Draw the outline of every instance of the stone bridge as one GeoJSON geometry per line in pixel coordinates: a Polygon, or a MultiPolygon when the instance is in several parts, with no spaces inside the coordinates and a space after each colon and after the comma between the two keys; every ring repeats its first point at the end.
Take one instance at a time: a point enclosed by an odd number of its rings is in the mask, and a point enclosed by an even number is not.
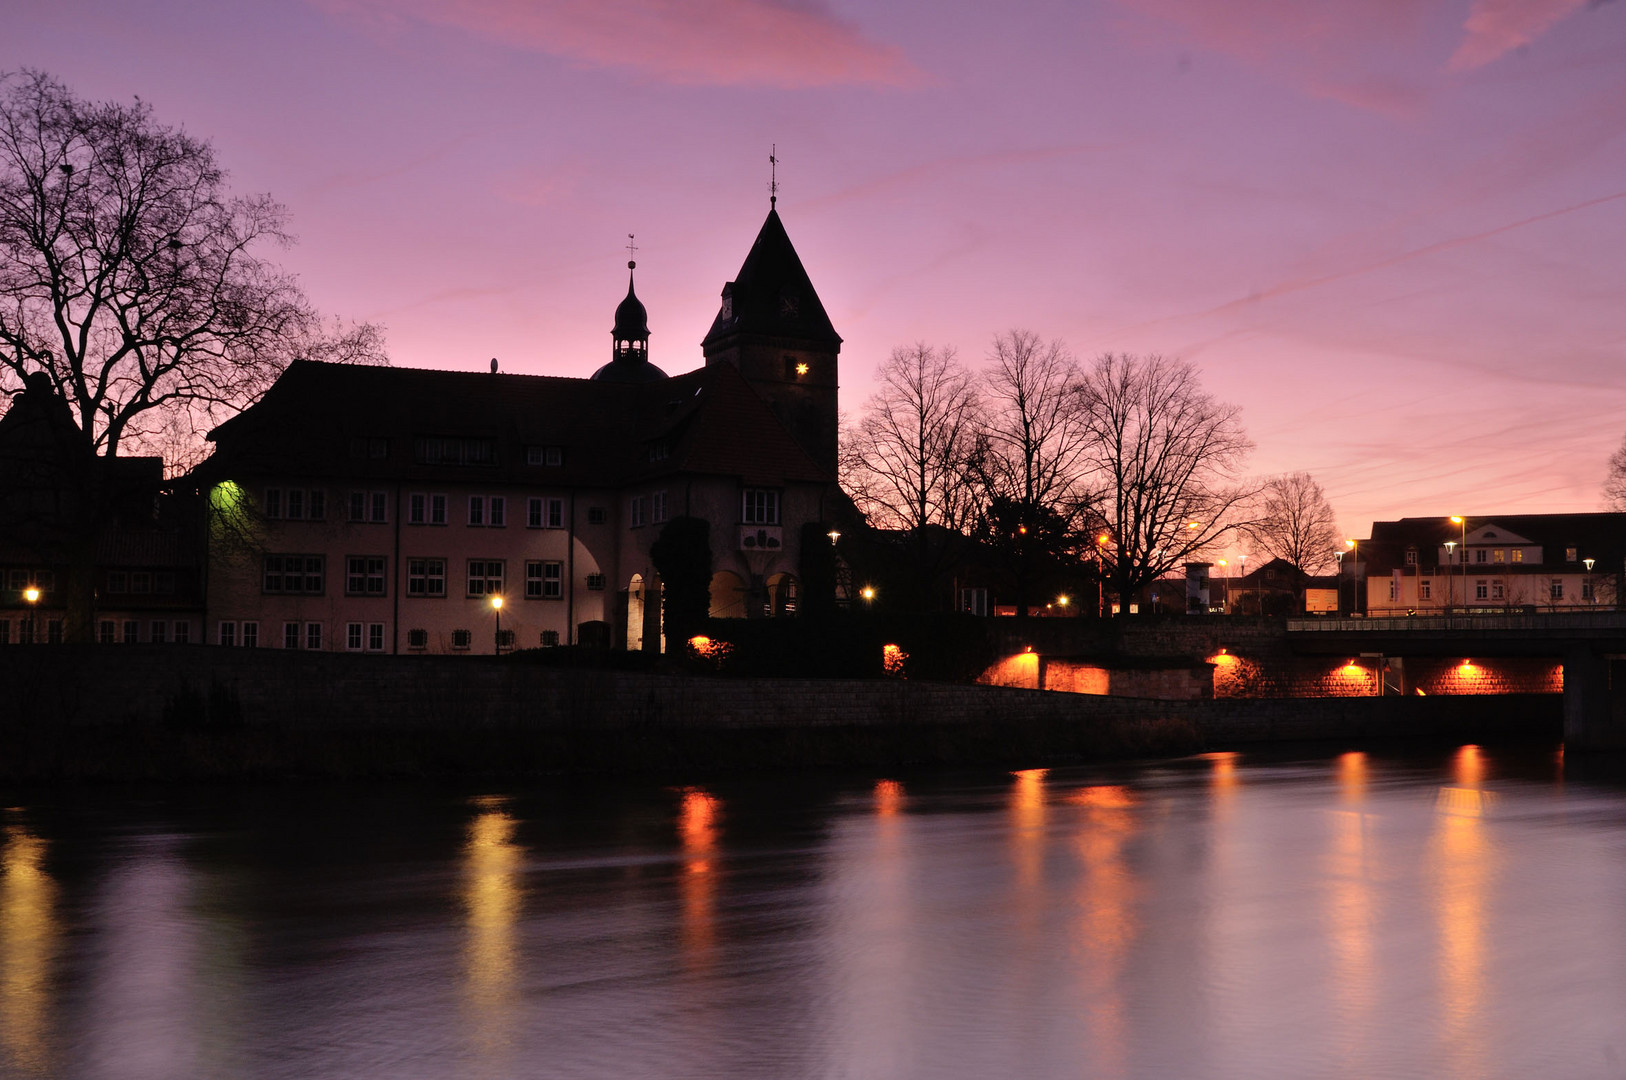
{"type": "Polygon", "coordinates": [[[1587,749],[1626,749],[1626,611],[1548,613],[1380,618],[1288,619],[1286,626],[1289,645],[1296,654],[1327,656],[1437,657],[1441,656],[1542,657],[1559,659],[1563,666],[1565,746],[1587,749]]]}

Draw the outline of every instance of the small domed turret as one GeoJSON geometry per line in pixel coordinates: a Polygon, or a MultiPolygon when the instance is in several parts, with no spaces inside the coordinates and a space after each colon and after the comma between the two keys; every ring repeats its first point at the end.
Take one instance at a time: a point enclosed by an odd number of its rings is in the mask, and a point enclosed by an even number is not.
{"type": "Polygon", "coordinates": [[[635,382],[652,381],[667,378],[666,374],[648,361],[648,340],[650,335],[645,307],[635,294],[632,271],[637,267],[635,261],[628,261],[629,286],[627,295],[617,307],[612,335],[612,361],[595,372],[592,379],[599,380],[635,382]]]}

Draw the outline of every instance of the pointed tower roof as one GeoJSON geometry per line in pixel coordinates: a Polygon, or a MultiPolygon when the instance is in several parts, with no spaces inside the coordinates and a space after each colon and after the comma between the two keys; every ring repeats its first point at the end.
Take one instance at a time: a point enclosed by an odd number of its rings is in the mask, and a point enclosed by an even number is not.
{"type": "Polygon", "coordinates": [[[702,345],[706,346],[736,334],[782,338],[839,345],[842,338],[837,334],[787,234],[776,209],[771,210],[735,279],[723,287],[724,302],[702,345]]]}
{"type": "Polygon", "coordinates": [[[650,336],[645,307],[635,294],[633,278],[636,262],[628,260],[629,284],[627,295],[616,308],[612,337],[612,361],[599,368],[591,377],[595,380],[619,382],[648,382],[666,379],[668,374],[648,361],[648,340],[650,336]]]}
{"type": "Polygon", "coordinates": [[[612,334],[616,340],[646,340],[650,335],[647,323],[647,312],[645,307],[635,294],[633,275],[636,265],[635,261],[628,261],[629,285],[627,295],[616,309],[612,334]]]}

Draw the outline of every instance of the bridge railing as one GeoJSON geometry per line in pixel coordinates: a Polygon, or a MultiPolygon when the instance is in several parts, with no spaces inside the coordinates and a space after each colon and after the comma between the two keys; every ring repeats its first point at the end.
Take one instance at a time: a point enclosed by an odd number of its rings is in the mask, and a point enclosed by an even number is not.
{"type": "Polygon", "coordinates": [[[1360,618],[1307,618],[1286,620],[1288,633],[1306,633],[1327,632],[1350,633],[1448,631],[1591,631],[1626,630],[1626,612],[1562,612],[1523,614],[1502,614],[1360,618]]]}

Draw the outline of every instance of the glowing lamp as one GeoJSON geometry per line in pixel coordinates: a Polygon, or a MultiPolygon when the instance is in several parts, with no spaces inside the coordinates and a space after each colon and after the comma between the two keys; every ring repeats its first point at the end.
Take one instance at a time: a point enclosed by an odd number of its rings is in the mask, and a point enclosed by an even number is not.
{"type": "Polygon", "coordinates": [[[1451,523],[1460,525],[1464,523],[1464,518],[1460,516],[1451,516],[1450,519],[1451,523]]]}
{"type": "Polygon", "coordinates": [[[860,592],[861,598],[867,602],[873,601],[877,592],[872,586],[864,586],[860,592]]]}
{"type": "Polygon", "coordinates": [[[826,534],[833,545],[837,543],[841,535],[840,531],[836,529],[832,529],[826,534]]]}
{"type": "Polygon", "coordinates": [[[26,601],[31,604],[37,603],[41,595],[41,591],[36,587],[31,586],[24,590],[23,594],[26,601]]]}
{"type": "Polygon", "coordinates": [[[500,611],[503,606],[503,597],[500,595],[493,595],[490,601],[492,608],[500,611]]]}
{"type": "Polygon", "coordinates": [[[806,362],[796,364],[795,371],[798,376],[804,376],[808,374],[810,369],[806,362]]]}

